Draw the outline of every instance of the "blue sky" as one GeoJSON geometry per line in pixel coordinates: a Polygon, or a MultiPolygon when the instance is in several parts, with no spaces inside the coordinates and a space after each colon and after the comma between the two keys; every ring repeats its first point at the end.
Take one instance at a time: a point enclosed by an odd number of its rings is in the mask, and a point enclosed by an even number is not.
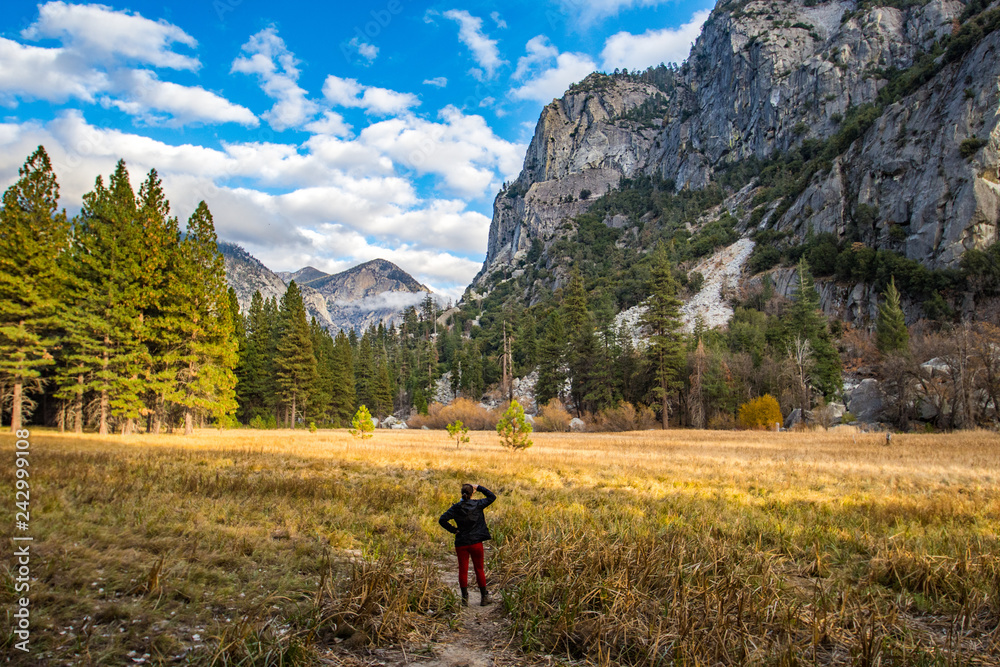
{"type": "Polygon", "coordinates": [[[703,0],[542,0],[520,3],[394,0],[303,8],[293,3],[263,3],[252,0],[204,0],[193,3],[80,4],[7,0],[0,24],[0,187],[11,184],[22,161],[40,143],[50,150],[62,188],[63,204],[73,213],[98,174],[109,174],[118,158],[125,158],[136,187],[151,167],[161,174],[175,213],[184,220],[202,198],[211,206],[220,238],[240,243],[274,270],[294,270],[308,264],[333,273],[376,257],[388,258],[446,297],[457,297],[478,270],[484,257],[493,199],[503,181],[517,176],[541,108],[591,71],[683,61],[713,3],[703,0]]]}

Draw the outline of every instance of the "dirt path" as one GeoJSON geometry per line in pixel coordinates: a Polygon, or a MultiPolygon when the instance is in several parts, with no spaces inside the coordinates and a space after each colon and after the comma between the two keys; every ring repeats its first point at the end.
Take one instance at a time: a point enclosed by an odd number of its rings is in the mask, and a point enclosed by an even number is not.
{"type": "MultiPolygon", "coordinates": [[[[419,652],[407,651],[398,648],[377,650],[367,659],[357,656],[351,660],[330,660],[329,665],[383,665],[395,667],[413,666],[432,667],[505,667],[553,665],[552,658],[547,656],[525,656],[513,646],[509,620],[505,616],[499,591],[491,588],[494,600],[492,605],[481,607],[479,589],[473,585],[469,590],[469,606],[459,610],[454,630],[443,632],[438,640],[422,648],[419,652]]],[[[443,557],[435,564],[440,578],[459,597],[456,559],[443,557]]],[[[470,583],[475,584],[475,576],[470,564],[470,583]]]]}

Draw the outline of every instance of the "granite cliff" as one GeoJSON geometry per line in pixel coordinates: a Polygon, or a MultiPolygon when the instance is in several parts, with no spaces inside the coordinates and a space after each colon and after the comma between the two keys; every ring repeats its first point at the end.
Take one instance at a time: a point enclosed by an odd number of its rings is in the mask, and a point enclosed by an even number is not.
{"type": "MultiPolygon", "coordinates": [[[[998,82],[1000,78],[1000,3],[952,0],[791,0],[787,2],[722,0],[714,9],[684,66],[632,73],[592,74],[542,110],[519,177],[504,187],[495,200],[486,259],[472,286],[478,293],[531,265],[543,270],[532,275],[537,287],[554,288],[565,282],[567,260],[556,253],[558,241],[575,235],[579,218],[603,195],[638,177],[656,178],[674,192],[719,189],[722,200],[684,222],[692,234],[727,213],[738,236],[750,237],[764,228],[787,245],[826,233],[839,242],[895,253],[932,269],[956,268],[965,251],[997,242],[1000,205],[998,82]],[[766,179],[774,170],[784,170],[785,180],[766,179]]],[[[605,215],[606,226],[634,232],[619,239],[645,252],[641,232],[658,223],[649,216],[605,215]]],[[[848,284],[828,294],[853,294],[864,301],[850,309],[855,318],[871,313],[868,289],[848,284]]],[[[829,312],[844,311],[844,299],[825,299],[829,312]]]]}

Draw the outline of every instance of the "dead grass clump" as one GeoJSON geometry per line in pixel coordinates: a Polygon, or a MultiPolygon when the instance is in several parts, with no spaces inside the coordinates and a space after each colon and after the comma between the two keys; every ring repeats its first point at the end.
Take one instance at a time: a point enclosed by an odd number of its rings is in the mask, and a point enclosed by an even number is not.
{"type": "Polygon", "coordinates": [[[471,430],[490,430],[495,429],[501,411],[491,411],[474,401],[464,398],[456,398],[452,403],[446,406],[436,402],[429,406],[427,415],[417,415],[410,419],[407,424],[411,428],[421,428],[425,426],[431,429],[443,429],[449,424],[459,420],[471,430]]]}
{"type": "Polygon", "coordinates": [[[599,432],[617,432],[645,430],[655,428],[657,424],[656,416],[651,408],[641,405],[637,408],[628,402],[621,402],[617,407],[600,411],[592,416],[588,424],[588,430],[599,432]]]}
{"type": "Polygon", "coordinates": [[[569,425],[572,417],[563,404],[558,398],[553,398],[541,408],[538,415],[534,421],[534,430],[540,432],[565,432],[569,430],[569,425]]]}

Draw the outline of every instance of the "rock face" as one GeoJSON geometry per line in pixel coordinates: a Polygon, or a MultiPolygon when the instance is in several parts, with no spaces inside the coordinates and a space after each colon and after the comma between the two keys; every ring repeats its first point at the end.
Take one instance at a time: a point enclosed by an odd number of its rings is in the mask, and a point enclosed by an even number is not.
{"type": "Polygon", "coordinates": [[[220,242],[219,248],[224,257],[227,281],[236,291],[241,310],[248,311],[254,291],[260,291],[265,300],[273,297],[279,300],[287,288],[287,282],[295,281],[301,290],[308,317],[315,317],[320,324],[332,332],[342,329],[360,331],[380,321],[388,323],[401,319],[402,311],[407,307],[419,304],[430,291],[396,265],[385,260],[372,260],[341,273],[330,275],[309,266],[296,272],[276,274],[238,245],[220,242]]]}
{"type": "MultiPolygon", "coordinates": [[[[534,247],[546,253],[555,241],[573,230],[572,218],[586,211],[596,198],[625,179],[650,174],[674,181],[676,188],[704,188],[726,167],[750,159],[767,159],[809,141],[821,142],[837,134],[849,121],[852,110],[875,101],[897,72],[912,66],[940,40],[954,31],[965,4],[958,0],[935,0],[903,9],[866,3],[860,11],[853,0],[792,0],[781,2],[722,0],[711,14],[685,65],[661,78],[592,74],[542,110],[519,177],[504,187],[495,200],[486,259],[472,287],[482,292],[494,271],[515,269],[534,247]]],[[[1000,215],[1000,120],[997,85],[1000,74],[1000,31],[993,32],[937,72],[887,108],[780,211],[780,219],[762,221],[801,240],[808,233],[830,232],[841,238],[857,238],[870,247],[897,251],[932,268],[955,267],[965,250],[996,242],[1000,215]]],[[[748,235],[751,207],[746,195],[725,204],[748,235]]],[[[604,222],[621,228],[643,222],[615,215],[604,222]]],[[[870,306],[866,295],[856,295],[853,306],[860,317],[870,306]]]]}
{"type": "Polygon", "coordinates": [[[883,415],[883,397],[877,380],[868,378],[862,381],[857,387],[853,389],[848,398],[848,409],[859,422],[868,423],[880,421],[883,415]]]}

